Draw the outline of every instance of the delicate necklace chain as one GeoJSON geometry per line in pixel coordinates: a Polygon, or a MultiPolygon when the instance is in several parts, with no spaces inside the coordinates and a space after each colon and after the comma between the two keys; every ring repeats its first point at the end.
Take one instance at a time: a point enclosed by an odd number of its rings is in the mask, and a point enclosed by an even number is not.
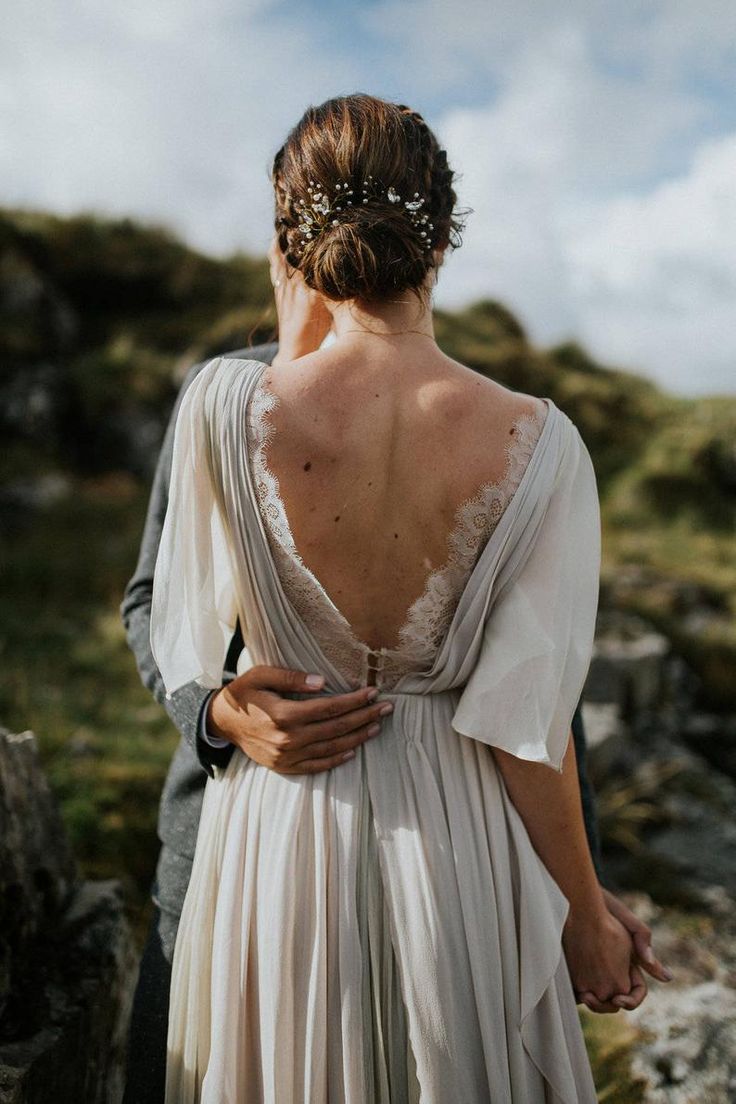
{"type": "Polygon", "coordinates": [[[342,331],[344,333],[350,333],[369,334],[373,336],[393,336],[407,334],[415,334],[435,340],[434,336],[423,331],[419,331],[411,329],[400,331],[374,331],[363,329],[350,329],[342,331]]]}

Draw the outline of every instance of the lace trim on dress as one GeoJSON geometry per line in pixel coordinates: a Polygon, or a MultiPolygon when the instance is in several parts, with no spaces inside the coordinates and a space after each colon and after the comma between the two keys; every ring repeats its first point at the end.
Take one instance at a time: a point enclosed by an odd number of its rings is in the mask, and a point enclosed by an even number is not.
{"type": "Polygon", "coordinates": [[[507,446],[504,472],[498,480],[485,483],[475,494],[460,505],[455,513],[455,523],[448,538],[449,554],[445,563],[428,577],[423,593],[410,607],[405,624],[399,634],[404,654],[415,656],[418,664],[432,658],[440,646],[452,619],[457,602],[479,557],[519,484],[533,453],[545,419],[539,411],[520,416],[513,424],[507,446]]]}
{"type": "Polygon", "coordinates": [[[378,685],[388,690],[408,671],[429,669],[450,626],[457,602],[481,553],[522,479],[546,420],[548,405],[542,401],[534,413],[522,415],[514,421],[506,448],[505,468],[499,479],[485,483],[456,509],[453,527],[448,537],[448,558],[442,566],[430,573],[420,596],[413,603],[398,634],[399,646],[374,650],[359,639],[297,550],[275,474],[267,467],[265,451],[276,429],[268,417],[281,401],[260,379],[253,392],[247,410],[249,455],[260,510],[275,563],[286,596],[301,619],[308,626],[326,657],[350,682],[364,684],[373,659],[380,656],[378,685]]]}
{"type": "Polygon", "coordinates": [[[356,666],[355,647],[360,644],[343,616],[334,605],[319,581],[304,562],[296,547],[280,493],[278,479],[266,464],[265,451],[276,429],[267,417],[279,402],[279,398],[259,381],[251,396],[247,412],[249,429],[250,457],[258,502],[279,577],[286,595],[292,606],[316,638],[322,651],[335,667],[349,678],[360,679],[362,649],[358,654],[356,666]],[[346,639],[346,629],[350,634],[350,640],[346,639]]]}

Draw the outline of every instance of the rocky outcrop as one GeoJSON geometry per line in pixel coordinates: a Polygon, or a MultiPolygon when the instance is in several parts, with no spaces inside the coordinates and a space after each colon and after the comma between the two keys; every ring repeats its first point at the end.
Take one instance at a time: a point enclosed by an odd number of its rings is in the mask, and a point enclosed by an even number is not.
{"type": "Polygon", "coordinates": [[[597,795],[602,834],[607,841],[606,867],[612,878],[627,889],[640,889],[637,870],[645,869],[648,880],[657,866],[664,871],[672,893],[695,904],[709,887],[719,886],[736,898],[736,720],[732,715],[703,713],[694,706],[697,684],[665,638],[639,617],[615,612],[601,614],[590,672],[585,688],[584,718],[588,740],[588,767],[597,795]]]}
{"type": "MultiPolygon", "coordinates": [[[[650,989],[640,1007],[630,1012],[619,1012],[615,1018],[626,1017],[631,1041],[627,1065],[612,1084],[599,1083],[600,1100],[637,1100],[644,1104],[727,1104],[736,1098],[736,916],[731,898],[717,891],[712,894],[708,914],[684,913],[656,905],[648,894],[622,891],[618,896],[652,929],[652,943],[657,954],[676,975],[672,983],[658,983],[647,976],[650,989]],[[635,1085],[638,1095],[631,1095],[630,1086],[635,1085]]],[[[594,1014],[585,1012],[586,1020],[594,1014]]]]}
{"type": "MultiPolygon", "coordinates": [[[[652,930],[654,952],[673,972],[675,980],[663,984],[646,975],[649,992],[638,1010],[620,1013],[633,1029],[629,1071],[620,1080],[640,1084],[644,1104],[703,1104],[736,1100],[736,771],[736,719],[728,715],[704,714],[695,707],[697,684],[664,637],[638,617],[617,612],[601,614],[583,711],[588,737],[588,767],[595,787],[607,883],[652,930]]],[[[614,1085],[609,1099],[617,1099],[614,1085]]]]}
{"type": "Polygon", "coordinates": [[[0,1104],[97,1104],[117,1104],[122,1094],[124,1048],[136,965],[136,958],[117,883],[81,880],[57,808],[41,768],[35,736],[28,731],[17,735],[0,728],[0,1104]]]}

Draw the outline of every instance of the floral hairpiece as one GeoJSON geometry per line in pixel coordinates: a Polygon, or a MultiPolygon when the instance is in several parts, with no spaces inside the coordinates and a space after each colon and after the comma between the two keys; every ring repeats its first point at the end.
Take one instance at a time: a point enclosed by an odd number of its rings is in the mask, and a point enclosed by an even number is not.
{"type": "MultiPolygon", "coordinates": [[[[345,182],[338,182],[335,186],[335,197],[331,199],[321,183],[310,180],[307,190],[310,197],[309,201],[302,199],[296,201],[300,219],[298,226],[301,236],[302,251],[328,225],[339,226],[340,219],[335,215],[353,205],[354,189],[345,182]]],[[[372,199],[387,199],[390,204],[403,204],[403,208],[421,238],[424,248],[432,249],[431,232],[434,228],[427,215],[422,209],[427,200],[416,191],[412,199],[403,200],[391,185],[386,190],[380,189],[370,174],[361,186],[361,203],[366,206],[372,199]]]]}

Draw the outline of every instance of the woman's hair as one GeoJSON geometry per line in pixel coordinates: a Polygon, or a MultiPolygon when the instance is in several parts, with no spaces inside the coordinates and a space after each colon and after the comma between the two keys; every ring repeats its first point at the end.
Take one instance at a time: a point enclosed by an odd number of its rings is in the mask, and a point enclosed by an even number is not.
{"type": "Polygon", "coordinates": [[[279,244],[289,266],[301,271],[307,285],[334,302],[350,299],[378,301],[409,289],[419,294],[429,269],[436,266],[432,250],[459,247],[466,213],[456,210],[455,175],[448,165],[446,153],[420,114],[407,107],[364,94],[355,94],[329,100],[317,107],[309,107],[274,157],[271,176],[275,191],[275,224],[279,244]]]}

